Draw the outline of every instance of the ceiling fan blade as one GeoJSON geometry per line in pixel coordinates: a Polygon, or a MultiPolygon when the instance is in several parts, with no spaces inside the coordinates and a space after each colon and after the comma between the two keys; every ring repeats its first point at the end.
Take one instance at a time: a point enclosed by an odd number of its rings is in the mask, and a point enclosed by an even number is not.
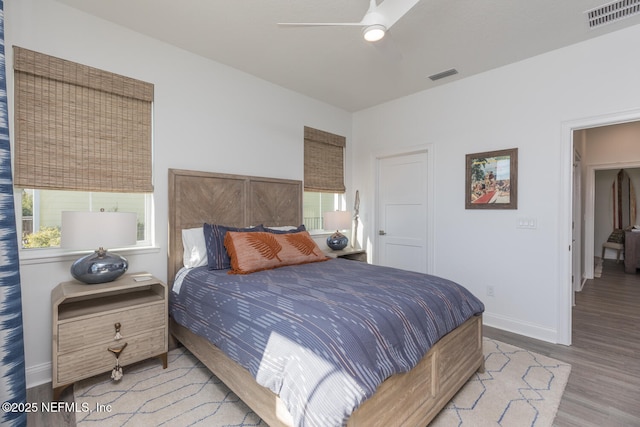
{"type": "Polygon", "coordinates": [[[418,0],[384,0],[376,9],[377,13],[384,17],[384,24],[388,30],[394,24],[412,8],[420,1],[418,0]]]}
{"type": "Polygon", "coordinates": [[[379,20],[379,16],[376,12],[377,7],[376,4],[376,0],[370,0],[370,5],[368,11],[360,22],[334,23],[278,23],[278,25],[283,26],[367,26],[380,22],[372,22],[379,20]]]}
{"type": "Polygon", "coordinates": [[[283,26],[295,26],[300,27],[305,26],[303,27],[316,26],[363,26],[366,24],[358,23],[279,23],[276,25],[283,26]]]}

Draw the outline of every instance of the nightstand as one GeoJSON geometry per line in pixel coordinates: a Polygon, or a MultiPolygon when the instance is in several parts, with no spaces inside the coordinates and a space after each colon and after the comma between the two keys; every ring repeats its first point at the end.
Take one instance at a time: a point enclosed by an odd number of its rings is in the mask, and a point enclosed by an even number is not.
{"type": "Polygon", "coordinates": [[[63,390],[77,381],[112,370],[116,364],[114,351],[119,352],[119,365],[123,366],[153,357],[159,357],[167,368],[168,334],[168,289],[165,283],[149,274],[142,273],[125,275],[110,283],[89,285],[74,281],[61,283],[53,289],[51,295],[53,322],[52,383],[55,401],[63,390]]]}
{"type": "Polygon", "coordinates": [[[324,251],[326,255],[332,258],[342,258],[346,259],[359,261],[363,262],[367,262],[367,255],[365,249],[346,248],[341,250],[332,250],[328,249],[324,251]]]}

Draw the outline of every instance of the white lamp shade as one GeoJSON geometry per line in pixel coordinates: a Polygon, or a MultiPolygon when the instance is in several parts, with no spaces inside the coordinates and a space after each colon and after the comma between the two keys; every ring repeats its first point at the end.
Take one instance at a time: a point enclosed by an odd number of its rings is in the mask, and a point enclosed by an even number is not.
{"type": "Polygon", "coordinates": [[[351,228],[351,213],[348,211],[331,211],[323,213],[323,228],[326,230],[346,230],[351,228]]]}
{"type": "Polygon", "coordinates": [[[136,244],[137,238],[137,213],[123,212],[62,212],[61,241],[61,246],[65,248],[81,250],[102,248],[106,249],[113,248],[119,248],[136,244]]]}

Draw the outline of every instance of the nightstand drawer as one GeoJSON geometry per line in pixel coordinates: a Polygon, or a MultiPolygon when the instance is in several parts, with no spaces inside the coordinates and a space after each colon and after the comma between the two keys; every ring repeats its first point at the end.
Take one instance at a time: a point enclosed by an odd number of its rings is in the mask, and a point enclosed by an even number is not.
{"type": "Polygon", "coordinates": [[[78,351],[58,356],[57,363],[58,368],[57,383],[70,383],[91,376],[110,371],[114,368],[116,359],[113,353],[108,350],[109,347],[121,347],[126,341],[127,345],[119,357],[120,365],[125,365],[163,354],[166,350],[166,335],[164,327],[158,329],[115,342],[109,342],[84,348],[78,351]]]}
{"type": "Polygon", "coordinates": [[[119,354],[119,363],[123,366],[153,357],[161,357],[163,368],[167,368],[168,334],[168,289],[165,283],[147,273],[126,274],[113,282],[89,285],[74,281],[60,283],[51,291],[52,313],[52,383],[54,400],[58,400],[63,390],[77,381],[94,375],[109,372],[115,367],[116,357],[108,348],[119,349],[126,343],[126,347],[119,354]],[[116,324],[120,324],[120,339],[116,340],[116,324]]]}
{"type": "Polygon", "coordinates": [[[111,343],[116,335],[115,324],[120,322],[120,332],[122,339],[116,342],[123,342],[139,333],[148,331],[158,327],[163,327],[167,322],[164,302],[141,307],[134,307],[124,310],[107,314],[93,316],[58,324],[58,353],[65,353],[101,343],[111,343]]]}

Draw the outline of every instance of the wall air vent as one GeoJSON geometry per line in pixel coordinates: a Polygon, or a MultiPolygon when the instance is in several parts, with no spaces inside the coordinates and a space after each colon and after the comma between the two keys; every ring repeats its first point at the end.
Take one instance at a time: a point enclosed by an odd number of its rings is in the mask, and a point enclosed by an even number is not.
{"type": "Polygon", "coordinates": [[[615,21],[635,15],[640,13],[640,0],[617,0],[596,8],[586,11],[585,14],[587,14],[589,26],[591,28],[595,28],[615,21]]]}
{"type": "Polygon", "coordinates": [[[450,69],[448,70],[434,74],[428,77],[433,81],[434,81],[447,77],[457,74],[459,72],[455,69],[450,69]]]}

